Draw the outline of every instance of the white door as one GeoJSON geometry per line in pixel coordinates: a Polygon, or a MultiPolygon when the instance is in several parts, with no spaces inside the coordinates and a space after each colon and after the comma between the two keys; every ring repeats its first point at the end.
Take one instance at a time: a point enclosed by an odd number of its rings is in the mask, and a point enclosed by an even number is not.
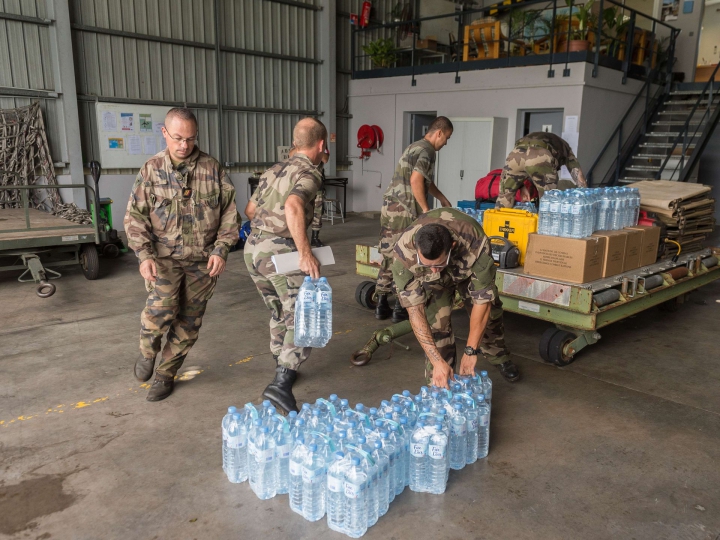
{"type": "Polygon", "coordinates": [[[474,194],[476,182],[491,170],[491,155],[493,139],[493,119],[451,119],[454,126],[453,134],[449,142],[438,154],[437,186],[449,200],[453,206],[457,205],[458,201],[475,199],[474,194]]]}

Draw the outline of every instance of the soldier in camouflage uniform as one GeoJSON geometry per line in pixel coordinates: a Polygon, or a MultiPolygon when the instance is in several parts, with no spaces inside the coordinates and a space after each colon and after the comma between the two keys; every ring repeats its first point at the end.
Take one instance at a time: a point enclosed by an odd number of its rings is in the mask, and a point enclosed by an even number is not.
{"type": "Polygon", "coordinates": [[[319,279],[319,263],[312,254],[307,232],[313,218],[314,202],[322,183],[319,168],[327,135],[324,124],[312,118],[305,118],[294,127],[293,137],[297,152],[294,156],[268,169],[261,178],[256,198],[248,203],[244,213],[251,219],[252,232],[245,246],[245,261],[250,274],[271,314],[270,325],[270,349],[277,364],[275,378],[263,392],[263,397],[268,399],[281,411],[289,412],[298,409],[292,391],[299,367],[309,356],[311,349],[296,347],[294,343],[294,322],[295,303],[298,291],[306,275],[319,279]],[[278,254],[288,253],[296,250],[299,254],[300,271],[282,275],[276,273],[271,257],[278,254]]]}
{"type": "Polygon", "coordinates": [[[213,293],[219,275],[223,272],[229,251],[239,238],[234,188],[218,162],[195,146],[197,139],[197,122],[191,110],[178,108],[169,110],[162,130],[168,147],[147,161],[138,174],[131,193],[124,222],[129,247],[136,253],[149,296],[141,317],[140,348],[141,355],[134,367],[135,378],[144,382],[152,377],[156,356],[160,351],[162,335],[168,334],[162,352],[162,362],[158,367],[146,400],[159,401],[172,394],[175,376],[198,336],[206,306],[213,293]]]}
{"type": "Polygon", "coordinates": [[[324,167],[327,163],[330,156],[329,151],[326,147],[322,156],[322,160],[319,169],[321,173],[322,181],[322,185],[316,197],[314,205],[314,213],[311,228],[311,247],[322,247],[324,246],[319,237],[320,231],[322,227],[322,219],[324,212],[325,188],[325,172],[324,167]]]}
{"type": "Polygon", "coordinates": [[[451,314],[457,298],[470,314],[470,331],[459,371],[461,375],[473,375],[478,353],[482,354],[499,369],[504,378],[511,382],[519,380],[519,372],[509,357],[509,352],[505,346],[502,305],[495,283],[496,268],[490,253],[490,243],[481,226],[471,217],[458,210],[441,208],[424,213],[399,238],[393,253],[392,273],[400,302],[408,311],[413,330],[426,354],[426,376],[429,384],[445,388],[456,367],[456,355],[455,340],[451,324],[451,314]]]}
{"type": "Polygon", "coordinates": [[[424,138],[408,146],[401,156],[389,186],[384,196],[381,211],[381,230],[378,250],[383,257],[377,280],[376,289],[378,300],[376,311],[376,319],[383,320],[391,316],[394,323],[407,319],[407,315],[398,301],[391,312],[387,297],[392,292],[392,273],[390,269],[395,245],[402,232],[414,222],[419,215],[429,210],[428,193],[438,199],[444,208],[452,205],[434,184],[434,176],[436,153],[446,145],[452,134],[453,128],[452,123],[446,117],[440,116],[431,123],[424,138]]]}
{"type": "Polygon", "coordinates": [[[579,163],[567,142],[555,134],[544,132],[531,133],[517,141],[514,150],[508,155],[502,175],[496,207],[514,207],[516,192],[523,187],[524,181],[529,178],[536,186],[541,197],[545,190],[560,189],[567,189],[575,187],[588,187],[579,163]],[[573,181],[559,181],[558,172],[564,164],[570,172],[573,181]]]}

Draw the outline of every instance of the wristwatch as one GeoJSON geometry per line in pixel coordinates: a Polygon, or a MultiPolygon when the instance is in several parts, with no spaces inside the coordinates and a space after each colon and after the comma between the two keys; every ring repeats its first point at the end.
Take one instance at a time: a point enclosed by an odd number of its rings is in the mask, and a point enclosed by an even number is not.
{"type": "Polygon", "coordinates": [[[477,355],[479,351],[469,346],[466,346],[464,350],[464,354],[470,356],[475,356],[477,355]]]}

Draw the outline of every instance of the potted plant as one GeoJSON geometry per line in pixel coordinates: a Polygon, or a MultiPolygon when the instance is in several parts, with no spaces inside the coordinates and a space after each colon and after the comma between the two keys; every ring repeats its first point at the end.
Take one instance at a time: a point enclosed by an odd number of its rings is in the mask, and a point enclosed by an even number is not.
{"type": "MultiPolygon", "coordinates": [[[[595,25],[596,19],[591,11],[594,0],[588,0],[585,4],[572,6],[572,12],[570,33],[570,37],[567,50],[571,52],[589,50],[590,46],[589,35],[595,25]]],[[[571,6],[572,0],[566,0],[567,6],[571,6]]]]}
{"type": "Polygon", "coordinates": [[[391,67],[396,60],[395,47],[394,43],[392,39],[381,39],[383,38],[371,42],[366,45],[362,46],[362,50],[369,56],[371,60],[377,67],[384,68],[391,67]]]}

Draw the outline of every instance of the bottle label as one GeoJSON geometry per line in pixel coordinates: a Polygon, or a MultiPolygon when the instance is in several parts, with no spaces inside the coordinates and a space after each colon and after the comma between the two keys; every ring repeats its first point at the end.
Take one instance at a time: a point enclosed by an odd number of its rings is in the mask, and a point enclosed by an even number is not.
{"type": "Polygon", "coordinates": [[[276,450],[277,457],[281,459],[285,459],[289,458],[291,450],[291,446],[290,444],[286,444],[277,447],[276,450]]]}
{"type": "Polygon", "coordinates": [[[328,481],[327,486],[329,491],[336,493],[342,492],[343,484],[342,479],[329,475],[328,475],[327,479],[328,481]]]}
{"type": "Polygon", "coordinates": [[[300,476],[302,473],[302,465],[299,463],[295,462],[291,460],[289,464],[289,469],[290,475],[296,476],[300,476]]]}
{"type": "Polygon", "coordinates": [[[227,444],[228,448],[236,449],[245,447],[245,443],[246,443],[245,439],[241,434],[236,436],[228,436],[227,440],[227,444]]]}
{"type": "Polygon", "coordinates": [[[313,470],[303,466],[302,471],[302,478],[304,483],[316,484],[321,482],[325,473],[325,469],[321,468],[313,470]]]}
{"type": "Polygon", "coordinates": [[[563,203],[562,205],[561,203],[561,213],[570,213],[571,205],[567,203],[563,203]]]}
{"type": "Polygon", "coordinates": [[[480,426],[485,427],[489,425],[489,414],[485,414],[480,416],[480,426]]]}
{"type": "Polygon", "coordinates": [[[572,208],[572,214],[575,215],[579,215],[580,213],[581,207],[578,205],[573,205],[572,208]]]}
{"type": "Polygon", "coordinates": [[[256,452],[256,448],[253,442],[249,442],[248,445],[248,452],[251,456],[255,456],[256,452]]]}
{"type": "Polygon", "coordinates": [[[318,304],[330,304],[331,302],[331,295],[332,294],[327,291],[319,291],[317,294],[317,300],[316,300],[318,304]]]}
{"type": "Polygon", "coordinates": [[[420,458],[425,456],[426,452],[426,446],[420,443],[413,443],[412,442],[410,451],[411,451],[411,456],[420,458]]]}
{"type": "Polygon", "coordinates": [[[468,421],[468,430],[471,431],[477,431],[478,429],[478,420],[476,419],[472,419],[468,421]]]}
{"type": "Polygon", "coordinates": [[[560,206],[561,206],[559,202],[554,202],[549,204],[549,211],[552,213],[558,213],[560,210],[560,206]]]}
{"type": "Polygon", "coordinates": [[[445,456],[445,451],[446,447],[442,445],[434,445],[430,444],[429,447],[429,455],[431,459],[443,459],[445,456]]]}
{"type": "Polygon", "coordinates": [[[354,484],[350,482],[345,482],[344,487],[344,492],[346,497],[352,499],[358,498],[363,490],[364,484],[354,484]]]}
{"type": "Polygon", "coordinates": [[[467,432],[467,426],[466,422],[461,423],[463,424],[453,424],[453,433],[458,436],[465,436],[467,432]]]}
{"type": "Polygon", "coordinates": [[[273,461],[275,452],[275,448],[270,448],[261,450],[256,448],[255,453],[255,458],[257,462],[262,463],[268,463],[273,461]]]}
{"type": "Polygon", "coordinates": [[[313,302],[313,291],[311,290],[305,290],[301,292],[300,298],[301,302],[305,303],[309,303],[308,304],[313,302]]]}
{"type": "Polygon", "coordinates": [[[541,200],[540,205],[540,210],[541,212],[545,212],[549,209],[550,205],[551,204],[547,201],[545,201],[541,200]]]}

